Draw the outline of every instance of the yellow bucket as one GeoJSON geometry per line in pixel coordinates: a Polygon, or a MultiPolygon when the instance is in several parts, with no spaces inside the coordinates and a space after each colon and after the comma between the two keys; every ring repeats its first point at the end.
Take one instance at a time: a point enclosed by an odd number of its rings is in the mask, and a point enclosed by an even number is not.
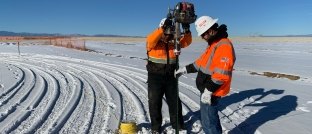
{"type": "Polygon", "coordinates": [[[123,121],[122,123],[121,121],[119,132],[120,130],[120,134],[136,134],[137,132],[137,127],[135,122],[131,121],[123,121]]]}

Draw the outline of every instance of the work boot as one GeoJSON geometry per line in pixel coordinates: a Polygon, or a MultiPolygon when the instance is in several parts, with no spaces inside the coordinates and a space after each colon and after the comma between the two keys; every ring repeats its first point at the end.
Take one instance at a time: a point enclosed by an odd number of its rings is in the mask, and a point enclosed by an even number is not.
{"type": "MultiPolygon", "coordinates": [[[[178,124],[178,130],[185,130],[185,128],[184,124],[180,124],[179,126],[178,124]]],[[[174,125],[172,125],[172,129],[176,129],[176,124],[174,125]]]]}
{"type": "Polygon", "coordinates": [[[160,132],[155,130],[153,130],[152,129],[151,134],[160,134],[160,132]]]}
{"type": "Polygon", "coordinates": [[[186,130],[186,129],[184,125],[181,125],[177,128],[180,130],[186,130]]]}
{"type": "MultiPolygon", "coordinates": [[[[178,131],[181,131],[186,130],[185,126],[183,125],[179,125],[178,127],[178,131]]],[[[172,126],[172,127],[175,131],[176,127],[176,126],[172,126]]]]}

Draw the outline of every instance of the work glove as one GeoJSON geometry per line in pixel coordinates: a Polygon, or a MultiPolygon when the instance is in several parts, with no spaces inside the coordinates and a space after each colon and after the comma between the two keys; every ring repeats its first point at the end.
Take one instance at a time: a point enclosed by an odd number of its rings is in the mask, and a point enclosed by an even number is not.
{"type": "Polygon", "coordinates": [[[169,34],[173,35],[174,31],[174,27],[172,26],[167,26],[164,30],[164,34],[169,34]]]}
{"type": "Polygon", "coordinates": [[[204,105],[205,104],[211,105],[211,100],[212,92],[211,92],[207,89],[205,88],[203,93],[201,95],[201,101],[204,105]]]}
{"type": "Polygon", "coordinates": [[[182,74],[183,75],[187,73],[186,67],[182,67],[184,68],[180,68],[177,70],[175,70],[174,75],[175,78],[179,78],[182,74]]]}
{"type": "Polygon", "coordinates": [[[172,20],[168,18],[167,18],[164,23],[162,27],[164,29],[166,29],[172,26],[172,20]]]}
{"type": "Polygon", "coordinates": [[[190,24],[184,23],[182,23],[182,28],[183,28],[185,33],[189,33],[190,31],[190,24]]]}

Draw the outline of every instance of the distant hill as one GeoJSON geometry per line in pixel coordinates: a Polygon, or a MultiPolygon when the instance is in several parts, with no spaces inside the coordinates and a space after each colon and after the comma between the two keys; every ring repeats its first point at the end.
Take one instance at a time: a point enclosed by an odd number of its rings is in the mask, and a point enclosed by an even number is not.
{"type": "Polygon", "coordinates": [[[312,34],[307,34],[305,35],[260,35],[257,37],[312,37],[312,34]]]}
{"type": "Polygon", "coordinates": [[[7,31],[0,31],[0,36],[21,36],[25,37],[34,36],[62,36],[79,37],[141,37],[139,36],[130,36],[118,35],[102,34],[91,35],[79,34],[62,34],[56,33],[52,34],[44,33],[31,33],[23,32],[19,33],[7,31]]]}
{"type": "Polygon", "coordinates": [[[18,33],[6,31],[0,31],[0,36],[27,36],[25,37],[30,36],[63,36],[60,34],[54,34],[40,33],[30,33],[24,32],[18,33]]]}

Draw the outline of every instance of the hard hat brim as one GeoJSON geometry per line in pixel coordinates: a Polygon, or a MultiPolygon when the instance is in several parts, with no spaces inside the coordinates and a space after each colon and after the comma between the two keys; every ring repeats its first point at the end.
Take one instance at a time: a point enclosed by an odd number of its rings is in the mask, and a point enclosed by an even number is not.
{"type": "Polygon", "coordinates": [[[198,32],[198,36],[200,36],[204,33],[210,28],[212,27],[210,26],[212,26],[218,21],[218,17],[217,19],[213,19],[212,23],[211,24],[211,25],[205,27],[205,30],[202,30],[199,34],[198,32]]]}
{"type": "Polygon", "coordinates": [[[167,18],[164,18],[160,21],[159,26],[160,27],[162,27],[163,26],[165,21],[167,18]]]}

